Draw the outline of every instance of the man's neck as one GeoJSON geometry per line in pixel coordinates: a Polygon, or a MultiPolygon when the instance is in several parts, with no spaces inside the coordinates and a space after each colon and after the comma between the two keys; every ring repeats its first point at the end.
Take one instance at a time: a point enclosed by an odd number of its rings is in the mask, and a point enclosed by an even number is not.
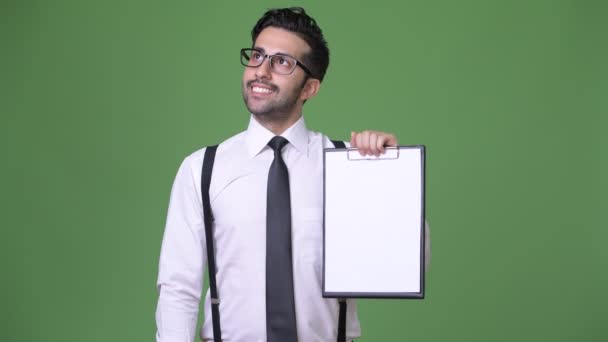
{"type": "Polygon", "coordinates": [[[283,120],[277,120],[276,118],[272,118],[265,116],[261,116],[253,115],[254,119],[261,125],[276,135],[280,135],[284,132],[299,120],[302,114],[296,114],[298,115],[293,115],[283,120]]]}

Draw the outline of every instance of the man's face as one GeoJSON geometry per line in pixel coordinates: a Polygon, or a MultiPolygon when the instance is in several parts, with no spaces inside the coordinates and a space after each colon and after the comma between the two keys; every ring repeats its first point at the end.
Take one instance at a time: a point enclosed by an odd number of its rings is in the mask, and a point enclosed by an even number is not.
{"type": "MultiPolygon", "coordinates": [[[[270,66],[270,62],[267,58],[260,67],[245,67],[243,78],[243,97],[249,112],[265,120],[284,120],[300,116],[303,102],[300,95],[306,80],[306,74],[299,66],[289,75],[283,75],[272,72],[270,66]]],[[[283,54],[301,61],[303,56],[311,50],[308,44],[296,35],[288,31],[273,27],[266,27],[258,36],[253,47],[268,55],[283,54]]]]}

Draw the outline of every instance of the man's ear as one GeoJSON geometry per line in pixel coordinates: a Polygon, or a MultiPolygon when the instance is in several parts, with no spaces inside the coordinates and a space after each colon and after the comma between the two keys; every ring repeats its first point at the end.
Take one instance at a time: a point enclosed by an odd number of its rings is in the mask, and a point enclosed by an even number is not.
{"type": "Polygon", "coordinates": [[[318,79],[312,78],[308,78],[300,94],[300,99],[305,101],[315,96],[318,92],[320,88],[321,84],[321,83],[318,79]]]}

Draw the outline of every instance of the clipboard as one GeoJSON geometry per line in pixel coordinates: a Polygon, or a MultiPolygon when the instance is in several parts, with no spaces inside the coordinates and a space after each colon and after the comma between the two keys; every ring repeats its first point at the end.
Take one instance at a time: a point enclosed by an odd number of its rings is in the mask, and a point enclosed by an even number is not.
{"type": "Polygon", "coordinates": [[[379,156],[361,156],[356,148],[324,148],[324,196],[323,297],[334,298],[424,298],[425,247],[425,147],[422,145],[387,147],[384,154],[379,156]]]}

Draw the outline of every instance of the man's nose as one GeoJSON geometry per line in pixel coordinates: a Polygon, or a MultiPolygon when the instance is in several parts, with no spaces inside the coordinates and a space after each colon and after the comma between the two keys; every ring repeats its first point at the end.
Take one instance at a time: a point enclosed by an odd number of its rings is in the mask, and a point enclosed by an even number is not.
{"type": "Polygon", "coordinates": [[[261,65],[256,68],[256,76],[260,78],[271,78],[271,62],[270,58],[266,58],[262,63],[261,65]]]}

